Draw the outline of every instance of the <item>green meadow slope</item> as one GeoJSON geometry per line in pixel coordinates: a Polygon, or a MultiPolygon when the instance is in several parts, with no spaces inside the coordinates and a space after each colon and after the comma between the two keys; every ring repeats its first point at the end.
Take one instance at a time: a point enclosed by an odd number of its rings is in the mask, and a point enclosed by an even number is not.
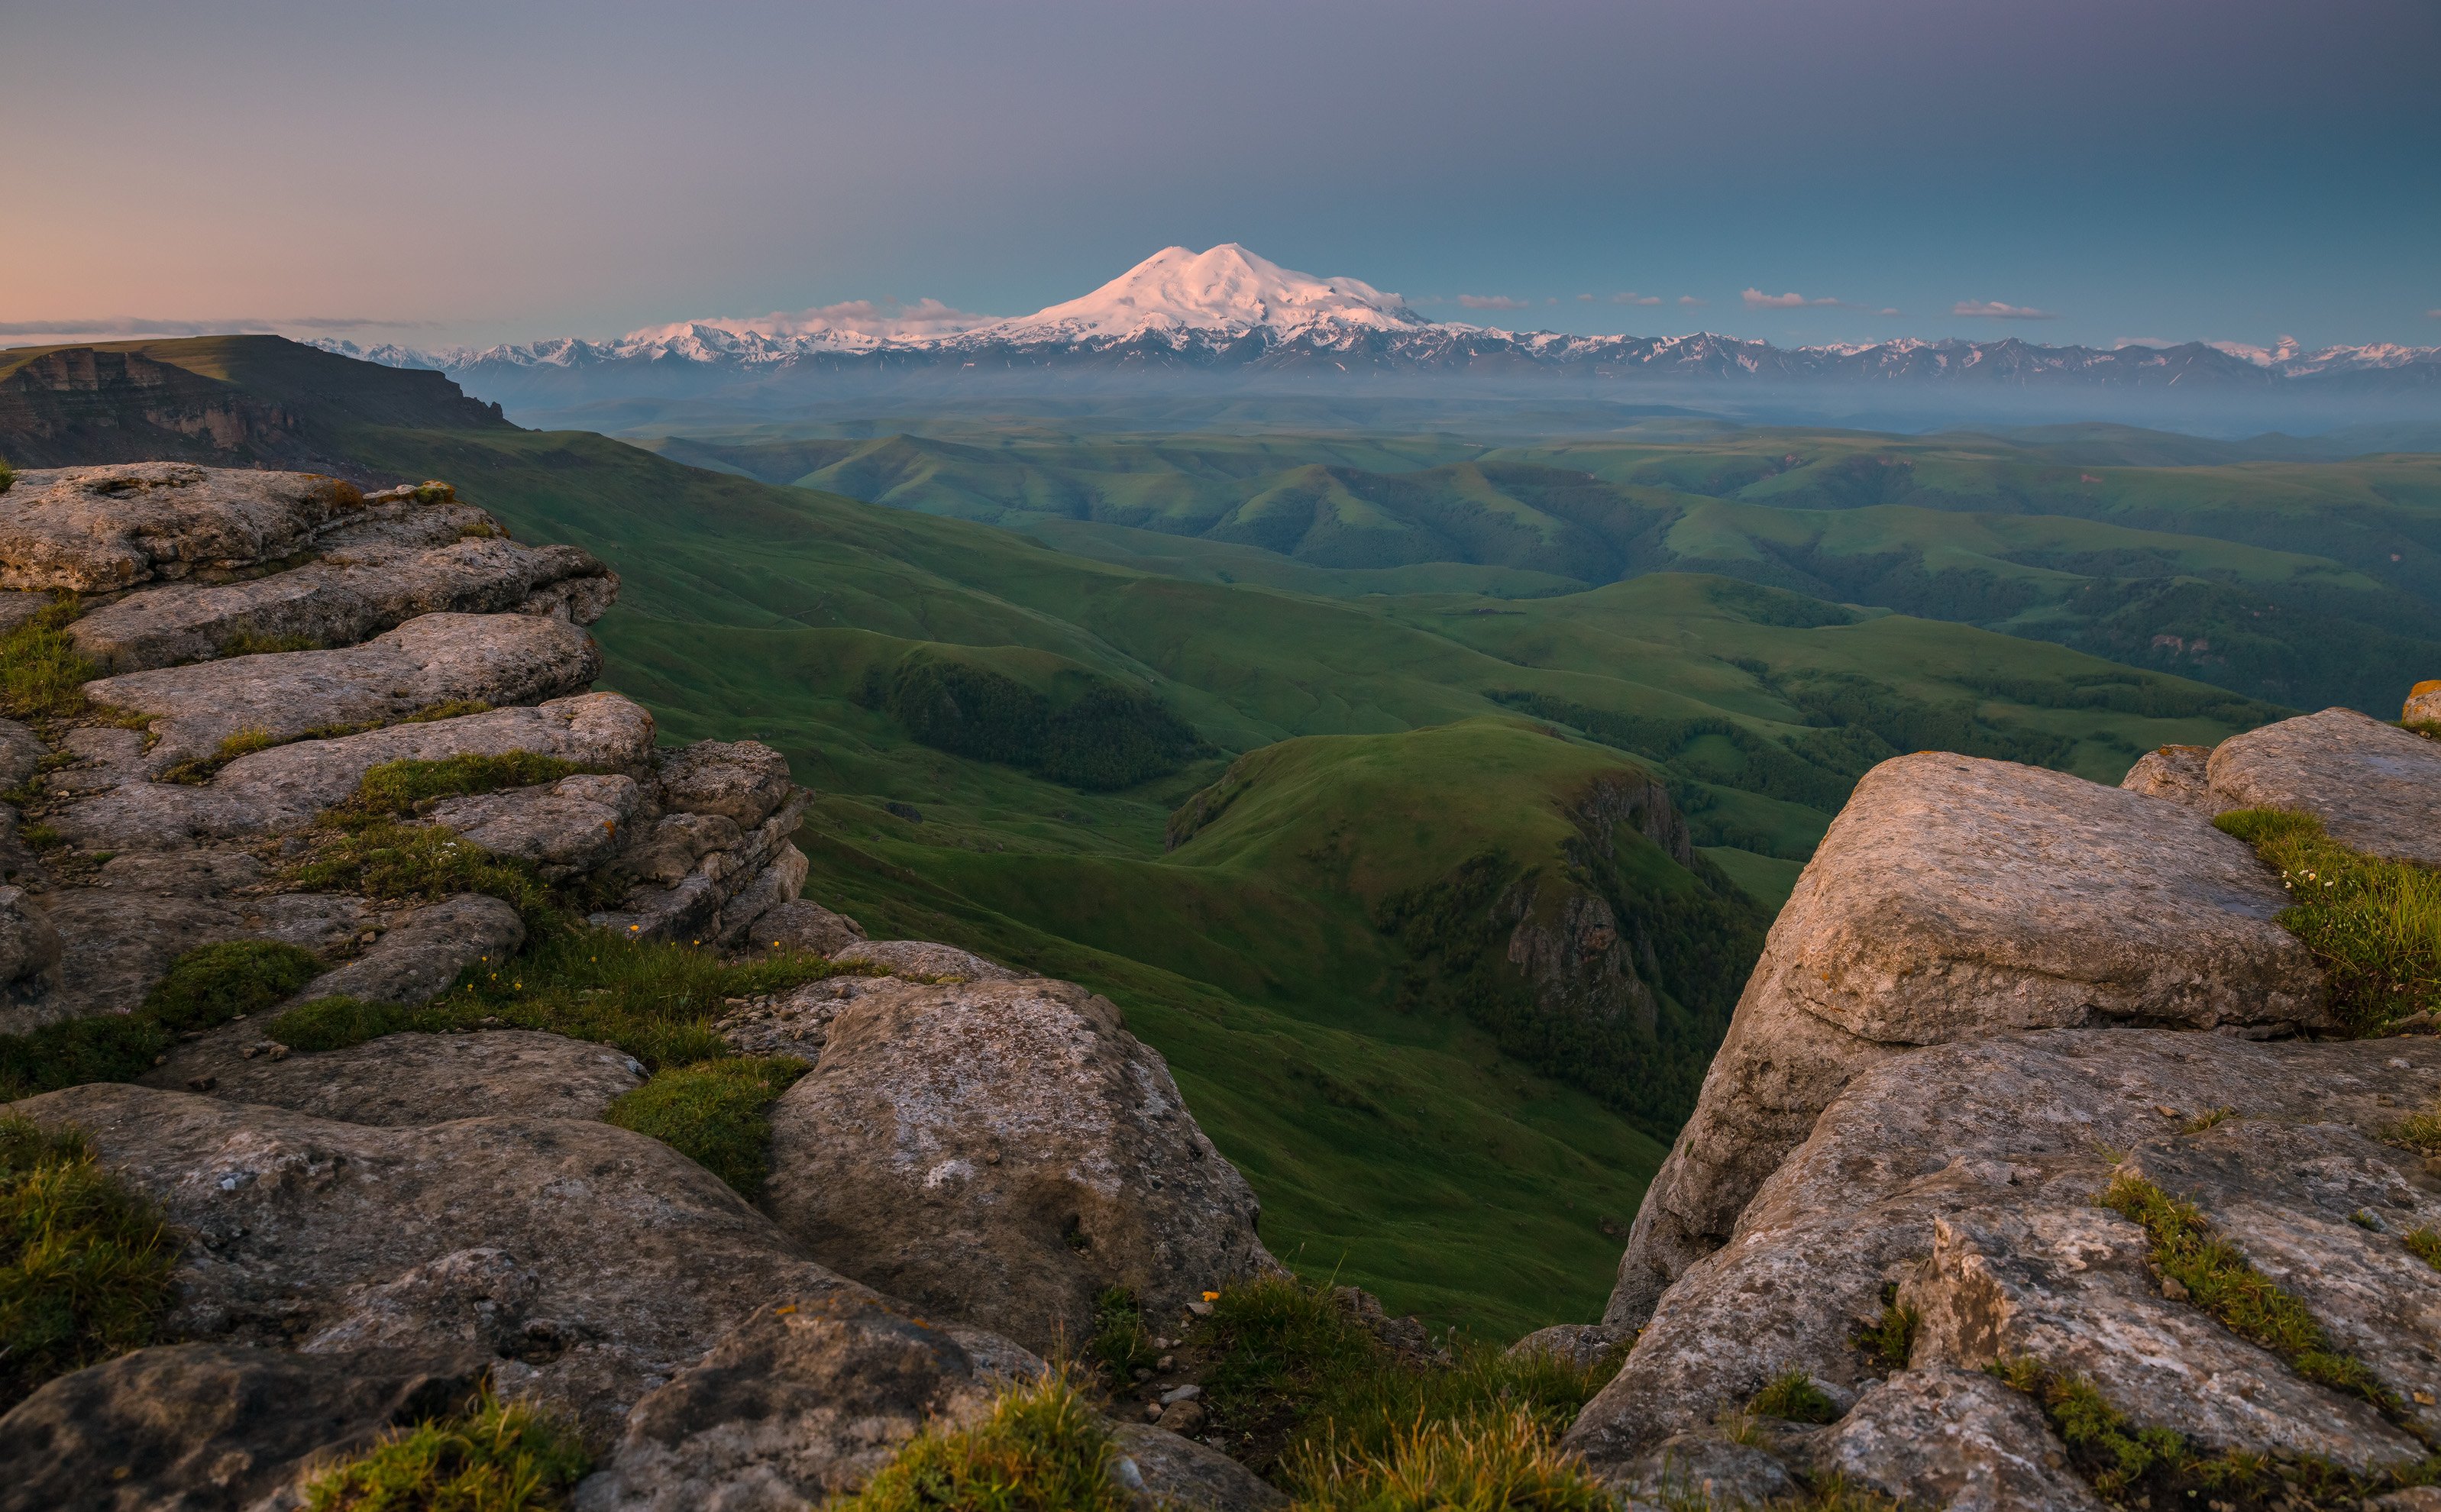
{"type": "Polygon", "coordinates": [[[1205,1127],[1262,1196],[1266,1238],[1302,1269],[1363,1283],[1398,1306],[1499,1334],[1595,1312],[1621,1235],[1709,1058],[1768,918],[1857,774],[1890,752],[1938,746],[2038,762],[2109,781],[2154,744],[2215,740],[2279,712],[2219,689],[2096,659],[2045,641],[1840,604],[1737,577],[1657,570],[1598,585],[1528,567],[1538,598],[1481,592],[1471,564],[1323,567],[1259,547],[1085,519],[1102,550],[1063,549],[991,525],[690,466],[586,432],[523,432],[479,415],[414,410],[386,372],[261,337],[141,344],[142,354],[278,407],[296,444],[376,476],[448,478],[526,537],[579,543],[620,567],[623,598],[599,626],[611,685],[647,703],[670,738],[764,738],[820,793],[801,840],[815,867],[809,891],[884,934],[942,939],[1097,987],[1168,1057],[1205,1127]],[[1628,1000],[1545,1002],[1506,959],[1509,920],[1554,931],[1570,900],[1598,900],[1642,949],[1628,1000]],[[1692,833],[1683,838],[1626,800],[1664,783],[1692,833]],[[1186,563],[1160,555],[1162,543],[1221,554],[1186,563]]]}
{"type": "Polygon", "coordinates": [[[895,436],[846,439],[665,437],[653,444],[680,460],[923,512],[1005,525],[1064,550],[1173,574],[1336,596],[1459,590],[1525,598],[1661,571],[1714,571],[1817,596],[2053,640],[2132,665],[2179,673],[2276,702],[2388,709],[2441,657],[2441,603],[2432,587],[2441,550],[2441,457],[2378,455],[2319,462],[2246,459],[2246,446],[2106,427],[2057,427],[2022,438],[1971,435],[1913,438],[1676,424],[1668,440],[1608,439],[1500,448],[1440,435],[1060,436],[1024,427],[996,441],[895,436]]]}

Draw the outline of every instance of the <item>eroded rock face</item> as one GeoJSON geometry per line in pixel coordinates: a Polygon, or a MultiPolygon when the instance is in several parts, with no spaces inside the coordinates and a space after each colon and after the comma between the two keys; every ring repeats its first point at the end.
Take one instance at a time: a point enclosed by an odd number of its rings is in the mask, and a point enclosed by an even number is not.
{"type": "Polygon", "coordinates": [[[1094,1297],[1113,1285],[1133,1290],[1149,1315],[1177,1312],[1202,1292],[1273,1267],[1255,1232],[1257,1207],[1244,1181],[1196,1126],[1159,1056],[1127,1033],[1111,1004],[1070,983],[1030,981],[941,986],[876,982],[831,1019],[820,1064],[775,1105],[767,1209],[823,1262],[893,1295],[994,1330],[1038,1351],[1091,1335],[1094,1297]]]}
{"type": "Polygon", "coordinates": [[[566,1411],[598,1437],[614,1432],[636,1399],[696,1359],[756,1306],[775,1294],[815,1299],[856,1288],[815,1263],[715,1177],[654,1140],[593,1121],[486,1116],[419,1127],[374,1127],[151,1088],[92,1085],[26,1099],[13,1109],[44,1125],[72,1123],[92,1134],[104,1165],[162,1204],[172,1222],[192,1236],[179,1266],[172,1330],[200,1341],[256,1342],[317,1352],[470,1346],[489,1356],[501,1391],[566,1411]]]}
{"type": "Polygon", "coordinates": [[[631,777],[585,774],[546,784],[446,800],[433,808],[427,818],[493,854],[534,863],[550,881],[607,862],[630,841],[632,824],[646,801],[645,791],[631,777]]]}
{"type": "Polygon", "coordinates": [[[411,1126],[515,1112],[522,1118],[597,1119],[612,1101],[643,1082],[641,1064],[613,1047],[530,1031],[494,1030],[469,1034],[395,1034],[328,1053],[291,1052],[275,1060],[263,1026],[244,1022],[177,1047],[167,1062],[140,1078],[142,1085],[176,1091],[208,1079],[208,1095],[228,1102],[266,1106],[341,1122],[379,1126],[411,1126]]]}
{"type": "Polygon", "coordinates": [[[2367,854],[2441,866],[2441,744],[2344,709],[2331,709],[2235,735],[2214,749],[2209,765],[2211,792],[2217,811],[2259,807],[2305,810],[2321,818],[2328,834],[2342,843],[2367,854]]]}
{"type": "Polygon", "coordinates": [[[779,751],[754,741],[728,743],[704,740],[666,755],[658,773],[666,808],[676,812],[724,817],[745,831],[764,822],[794,791],[786,759],[779,751]]]}
{"type": "Polygon", "coordinates": [[[362,495],[352,484],[319,475],[204,468],[182,463],[150,462],[23,473],[0,500],[0,588],[108,591],[159,579],[182,578],[200,568],[235,568],[284,558],[303,549],[323,528],[363,506],[362,495]]]}
{"type": "Polygon", "coordinates": [[[430,548],[372,545],[333,549],[326,537],[321,557],[288,571],[226,583],[169,585],[138,590],[88,612],[67,628],[79,650],[113,672],[139,671],[208,658],[244,640],[303,638],[326,646],[353,645],[421,616],[435,613],[484,614],[540,612],[590,624],[615,595],[617,580],[601,563],[573,546],[526,547],[497,535],[430,548]]]}
{"type": "Polygon", "coordinates": [[[402,758],[436,761],[462,753],[499,754],[521,750],[633,773],[650,763],[655,728],[649,712],[620,694],[596,693],[426,723],[399,725],[335,739],[300,741],[238,758],[199,787],[146,781],[136,732],[125,730],[81,731],[90,765],[55,775],[53,783],[91,794],[56,810],[49,821],[73,841],[89,847],[166,850],[218,839],[298,830],[352,794],[369,767],[402,758]]]}
{"type": "Polygon", "coordinates": [[[889,1306],[853,1298],[834,1297],[764,1305],[698,1361],[638,1402],[606,1466],[578,1488],[578,1512],[687,1512],[711,1505],[741,1512],[788,1512],[857,1490],[911,1438],[927,1426],[963,1427],[986,1413],[1000,1380],[984,1372],[951,1334],[889,1306]]]}
{"type": "Polygon", "coordinates": [[[1773,926],[1690,1121],[1638,1211],[1605,1323],[1634,1327],[1673,1278],[1727,1239],[1747,1199],[1853,1077],[1913,1047],[2045,1027],[2127,1023],[2274,1035],[2330,1025],[2318,973],[2304,946],[2273,921],[2286,896],[2247,848],[2190,810],[2048,770],[1944,753],[1923,753],[1884,762],[1860,782],[1773,926]]]}
{"type": "Polygon", "coordinates": [[[215,754],[224,740],[244,731],[261,731],[274,740],[290,741],[314,730],[402,720],[456,700],[510,705],[543,701],[585,689],[600,671],[600,653],[588,634],[567,621],[542,616],[435,614],[419,617],[362,645],[337,650],[270,653],[129,674],[87,683],[86,693],[94,701],[147,716],[154,744],[149,754],[154,770],[215,754]]]}
{"type": "MultiPolygon", "coordinates": [[[[2421,1456],[2413,1439],[2356,1400],[2309,1381],[2185,1301],[2165,1296],[2139,1227],[2098,1203],[2114,1175],[2140,1174],[2201,1212],[2255,1267],[2309,1306],[2338,1347],[2359,1355],[2405,1401],[2441,1394],[2441,1310],[2432,1306],[2432,1277],[2399,1236],[2441,1220],[2441,1186],[2414,1153],[2385,1143],[2382,1131],[2441,1089],[2441,1044],[2430,1038],[2269,1043],[2157,1030],[2078,1029],[2016,1035],[1916,1050],[1857,1076],[1745,1207],[1727,1244],[1695,1264],[1667,1291],[1619,1375],[1586,1409],[1567,1439],[1599,1466],[1632,1465],[1671,1433],[1697,1429],[1791,1368],[1863,1396],[1855,1412],[1899,1413],[1898,1398],[1874,1396],[1874,1366],[1852,1337],[1892,1284],[1922,1317],[1908,1373],[1977,1370],[2008,1354],[2091,1380],[2135,1422],[2175,1427],[2207,1447],[2311,1452],[2363,1469],[2421,1456]]],[[[1908,1405],[1898,1421],[1947,1414],[1998,1478],[2024,1476],[1994,1453],[2047,1467],[2050,1444],[1941,1385],[1947,1406],[1908,1405]]],[[[1917,1474],[1890,1458],[1885,1487],[1917,1474]]],[[[1939,1472],[1968,1485],[1967,1466],[1939,1472]]]]}
{"type": "Polygon", "coordinates": [[[57,989],[61,979],[62,941],[48,915],[31,905],[23,888],[0,885],[0,1000],[16,1001],[40,998],[57,989]]]}
{"type": "Polygon", "coordinates": [[[775,904],[750,921],[744,932],[742,947],[753,953],[768,949],[791,950],[831,956],[866,939],[864,928],[853,918],[834,912],[810,899],[794,897],[775,904]]]}
{"type": "Polygon", "coordinates": [[[0,1512],[230,1512],[302,1502],[295,1493],[318,1468],[370,1447],[383,1432],[457,1412],[479,1386],[484,1361],[473,1353],[429,1351],[306,1355],[218,1342],[151,1347],[53,1380],[0,1419],[0,1512]]]}

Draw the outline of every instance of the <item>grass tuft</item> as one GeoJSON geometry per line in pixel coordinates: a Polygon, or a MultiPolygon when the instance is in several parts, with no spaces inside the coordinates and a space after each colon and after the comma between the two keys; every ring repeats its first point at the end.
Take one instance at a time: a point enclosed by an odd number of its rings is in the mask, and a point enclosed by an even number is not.
{"type": "Polygon", "coordinates": [[[1610,1512],[1613,1497],[1576,1456],[1558,1449],[1546,1426],[1526,1408],[1473,1418],[1416,1422],[1394,1431],[1383,1446],[1360,1448],[1326,1441],[1303,1452],[1292,1470],[1299,1490],[1297,1512],[1610,1512]]]}
{"type": "Polygon", "coordinates": [[[58,596],[52,603],[0,639],[0,711],[21,720],[56,720],[78,715],[87,708],[82,685],[99,675],[99,669],[78,650],[64,629],[83,612],[78,596],[70,593],[58,596]]]}
{"type": "Polygon", "coordinates": [[[2429,1227],[2419,1227],[2402,1235],[2402,1242],[2411,1252],[2436,1269],[2441,1269],[2441,1235],[2429,1227]]]}
{"type": "Polygon", "coordinates": [[[352,891],[383,900],[436,902],[463,891],[493,895],[515,906],[531,929],[548,920],[554,909],[551,891],[530,864],[499,856],[441,825],[416,825],[378,819],[343,832],[285,873],[286,880],[305,890],[352,891]]]}
{"type": "MultiPolygon", "coordinates": [[[[401,760],[376,765],[365,773],[354,795],[336,812],[336,823],[364,824],[407,816],[426,801],[537,784],[601,768],[524,751],[497,754],[463,753],[439,761],[401,760]]],[[[455,717],[451,712],[476,712],[481,710],[469,701],[458,706],[443,705],[425,712],[429,718],[455,717]]]]}
{"type": "Polygon", "coordinates": [[[181,956],[145,997],[143,1011],[171,1032],[210,1029],[243,1015],[262,1011],[294,995],[323,969],[323,963],[311,951],[280,942],[244,940],[221,942],[197,947],[181,956]]]}
{"type": "Polygon", "coordinates": [[[2308,947],[2323,969],[2335,1009],[2353,1032],[2369,1035],[2396,1019],[2424,1009],[2441,1009],[2441,873],[2414,864],[2367,856],[2332,840],[2313,815],[2274,809],[2249,809],[2221,814],[2215,826],[2253,846],[2259,857],[2277,870],[2292,900],[2277,920],[2308,947]]]}
{"type": "Polygon", "coordinates": [[[1804,1371],[1792,1368],[1776,1377],[1750,1399],[1748,1411],[1757,1414],[1800,1423],[1820,1424],[1835,1421],[1840,1413],[1835,1401],[1812,1382],[1804,1371]]]}
{"type": "Polygon", "coordinates": [[[368,1453],[321,1473],[306,1487],[306,1504],[314,1512],[543,1512],[567,1505],[567,1494],[591,1466],[577,1435],[523,1406],[502,1404],[486,1390],[459,1417],[428,1421],[390,1434],[368,1453]]]}
{"type": "Polygon", "coordinates": [[[1136,1369],[1152,1367],[1160,1356],[1146,1326],[1141,1305],[1131,1289],[1115,1287],[1104,1289],[1096,1299],[1095,1328],[1084,1350],[1085,1359],[1107,1368],[1113,1382],[1125,1386],[1136,1369]]]}
{"type": "Polygon", "coordinates": [[[1908,1368],[1920,1318],[1916,1310],[1899,1304],[1897,1284],[1889,1282],[1882,1287],[1880,1315],[1871,1324],[1859,1327],[1852,1336],[1852,1342],[1866,1355],[1873,1368],[1887,1375],[1908,1368]]]}
{"type": "Polygon", "coordinates": [[[2359,1397],[2395,1417],[2403,1411],[2399,1398],[2360,1360],[2336,1347],[2309,1308],[2254,1268],[2236,1247],[2215,1233],[2197,1207],[2171,1197],[2142,1176],[2122,1170],[2103,1195],[2102,1204],[2138,1223],[2147,1233],[2154,1268],[2185,1286],[2194,1303],[2235,1333],[2277,1354],[2304,1377],[2359,1397]]]}
{"type": "Polygon", "coordinates": [[[178,1245],[154,1204],[97,1165],[89,1140],[75,1130],[45,1131],[25,1117],[0,1118],[0,1411],[12,1406],[49,1378],[116,1357],[153,1341],[168,1305],[178,1245]]]}
{"type": "Polygon", "coordinates": [[[1067,1375],[1058,1372],[1040,1380],[1004,1392],[987,1417],[964,1430],[927,1429],[911,1441],[858,1494],[830,1503],[830,1512],[1131,1512],[1133,1498],[1112,1472],[1119,1452],[1096,1411],[1067,1375]]]}
{"type": "Polygon", "coordinates": [[[791,1056],[731,1057],[669,1068],[611,1103],[603,1115],[604,1121],[657,1139],[700,1164],[750,1201],[759,1199],[768,1169],[768,1152],[771,1130],[767,1112],[774,1101],[811,1068],[805,1061],[791,1056]]]}
{"type": "Polygon", "coordinates": [[[299,634],[273,635],[248,630],[240,630],[223,639],[216,647],[216,655],[221,657],[286,653],[324,649],[324,642],[316,637],[299,634]]]}

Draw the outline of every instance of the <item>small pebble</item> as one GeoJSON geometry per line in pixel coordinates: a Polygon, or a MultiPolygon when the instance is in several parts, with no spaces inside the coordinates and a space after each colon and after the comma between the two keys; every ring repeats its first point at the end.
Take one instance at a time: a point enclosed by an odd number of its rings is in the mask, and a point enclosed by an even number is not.
{"type": "Polygon", "coordinates": [[[273,1042],[267,1052],[267,1058],[274,1062],[283,1061],[290,1053],[289,1048],[282,1044],[273,1042]]]}
{"type": "Polygon", "coordinates": [[[209,1091],[217,1085],[217,1077],[212,1075],[204,1075],[190,1078],[188,1084],[190,1089],[200,1092],[209,1091]]]}
{"type": "Polygon", "coordinates": [[[1162,1417],[1164,1410],[1161,1404],[1157,1402],[1148,1402],[1145,1406],[1144,1417],[1148,1421],[1156,1421],[1162,1417]]]}

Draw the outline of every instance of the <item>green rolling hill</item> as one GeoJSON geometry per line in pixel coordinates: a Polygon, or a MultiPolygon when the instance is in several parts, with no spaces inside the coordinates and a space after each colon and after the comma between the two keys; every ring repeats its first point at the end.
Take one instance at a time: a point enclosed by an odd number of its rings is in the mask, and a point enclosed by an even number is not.
{"type": "MultiPolygon", "coordinates": [[[[1621,1234],[1690,1099],[1770,915],[1857,774],[1890,752],[1936,746],[2036,762],[2111,781],[2154,744],[2217,739],[2281,712],[2224,689],[2103,660],[2045,640],[1834,602],[1735,575],[1649,568],[1592,585],[1531,540],[1572,529],[1617,547],[1699,529],[1713,561],[1774,548],[1786,521],[1751,502],[1596,480],[1548,460],[1453,459],[1445,438],[1358,441],[1320,461],[1295,438],[1175,448],[1151,473],[1241,490],[1280,472],[1468,477],[1492,490],[1463,510],[1365,484],[1347,492],[1390,524],[1497,546],[1510,559],[1355,567],[1084,513],[1016,513],[1024,531],[682,463],[591,433],[519,431],[477,407],[405,407],[416,381],[264,337],[127,344],[144,362],[187,373],[282,417],[254,456],[153,419],[101,384],[75,402],[160,453],[224,461],[330,456],[370,477],[446,477],[529,538],[576,542],[617,565],[626,586],[599,632],[613,686],[647,703],[672,739],[756,736],[777,746],[819,796],[801,841],[815,865],[809,891],[882,933],[942,939],[1097,987],[1169,1058],[1207,1130],[1257,1185],[1271,1243],[1307,1271],[1360,1281],[1398,1306],[1499,1334],[1595,1312],[1621,1234]],[[1518,942],[1587,965],[1537,977],[1510,963],[1518,942]],[[1683,832],[1649,798],[1666,786],[1683,832]]],[[[1876,530],[1950,530],[1923,547],[1934,571],[2006,558],[2054,529],[1884,504],[1876,530]]],[[[2283,550],[2143,541],[2198,570],[2296,575],[2283,550]]],[[[0,423],[0,456],[27,455],[60,441],[0,423]]],[[[31,410],[67,403],[7,353],[31,410]]],[[[1143,496],[1201,497],[1163,482],[1143,496]]]]}

